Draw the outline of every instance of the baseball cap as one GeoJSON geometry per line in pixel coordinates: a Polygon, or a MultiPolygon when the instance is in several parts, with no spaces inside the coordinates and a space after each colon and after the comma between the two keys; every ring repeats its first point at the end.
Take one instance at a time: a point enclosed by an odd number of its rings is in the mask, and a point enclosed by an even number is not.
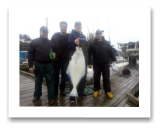
{"type": "Polygon", "coordinates": [[[80,21],[76,21],[74,25],[75,26],[81,26],[81,22],[80,21]]]}
{"type": "Polygon", "coordinates": [[[48,31],[48,28],[46,26],[42,26],[40,29],[40,31],[48,31]]]}
{"type": "Polygon", "coordinates": [[[102,34],[102,30],[98,29],[96,32],[96,34],[102,34]]]}

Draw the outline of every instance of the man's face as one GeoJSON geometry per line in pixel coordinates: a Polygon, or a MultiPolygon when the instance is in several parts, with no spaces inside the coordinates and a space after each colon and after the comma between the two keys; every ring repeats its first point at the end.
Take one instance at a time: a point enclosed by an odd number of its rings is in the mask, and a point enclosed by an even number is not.
{"type": "Polygon", "coordinates": [[[67,25],[65,24],[61,24],[60,27],[61,33],[64,34],[66,33],[67,29],[67,25]]]}
{"type": "Polygon", "coordinates": [[[48,36],[48,31],[46,30],[44,31],[40,31],[40,35],[44,38],[47,38],[48,36]]]}
{"type": "Polygon", "coordinates": [[[80,33],[82,29],[82,26],[80,25],[78,26],[76,26],[74,27],[77,32],[80,33]]]}
{"type": "Polygon", "coordinates": [[[102,34],[96,34],[96,39],[100,40],[102,38],[102,34]]]}

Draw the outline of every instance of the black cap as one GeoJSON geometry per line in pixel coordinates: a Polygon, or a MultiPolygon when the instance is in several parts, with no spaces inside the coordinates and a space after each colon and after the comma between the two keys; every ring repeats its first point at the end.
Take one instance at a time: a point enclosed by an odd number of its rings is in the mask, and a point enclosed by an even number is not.
{"type": "Polygon", "coordinates": [[[96,34],[102,34],[102,30],[98,29],[96,32],[96,34]]]}
{"type": "Polygon", "coordinates": [[[80,21],[76,21],[74,26],[81,26],[81,22],[80,21]]]}
{"type": "Polygon", "coordinates": [[[40,31],[48,31],[48,28],[46,26],[42,26],[40,29],[40,31]]]}

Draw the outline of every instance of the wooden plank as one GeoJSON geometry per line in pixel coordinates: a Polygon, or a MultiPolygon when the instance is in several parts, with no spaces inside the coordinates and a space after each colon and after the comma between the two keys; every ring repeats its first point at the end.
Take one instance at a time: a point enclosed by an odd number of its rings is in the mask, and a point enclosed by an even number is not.
{"type": "MultiPolygon", "coordinates": [[[[34,91],[30,91],[26,93],[27,92],[20,92],[20,96],[32,93],[33,94],[35,90],[34,91]]],[[[47,89],[42,89],[42,93],[47,92],[47,89]]]]}
{"type": "MultiPolygon", "coordinates": [[[[117,87],[114,88],[116,89],[113,89],[112,93],[114,96],[118,94],[117,93],[123,89],[125,88],[123,87],[125,87],[129,84],[126,84],[126,81],[129,79],[125,79],[125,81],[117,86],[117,87]],[[118,87],[119,89],[119,91],[115,91],[117,90],[118,87]],[[122,88],[122,89],[121,90],[121,88],[122,88]]],[[[105,103],[108,99],[109,100],[107,97],[107,96],[103,97],[102,97],[101,101],[102,99],[102,101],[98,103],[93,104],[93,105],[97,105],[100,104],[101,106],[101,103],[105,103]],[[103,98],[104,98],[104,99],[103,100],[103,98]]],[[[116,98],[116,100],[117,100],[117,99],[116,98]]],[[[97,101],[96,100],[96,102],[97,102],[97,101]]]]}
{"type": "Polygon", "coordinates": [[[125,95],[127,96],[129,101],[130,101],[134,104],[138,106],[139,106],[139,102],[138,98],[134,97],[132,94],[128,93],[125,95]]]}
{"type": "MultiPolygon", "coordinates": [[[[25,97],[27,98],[20,99],[20,103],[28,102],[28,101],[32,102],[33,96],[29,96],[31,97],[25,97]]],[[[44,93],[41,97],[41,98],[46,97],[47,97],[47,93],[46,96],[44,93]]]]}
{"type": "MultiPolygon", "coordinates": [[[[35,102],[32,102],[32,99],[25,102],[20,102],[20,106],[29,106],[29,105],[35,105],[35,102]]],[[[40,98],[41,101],[47,100],[47,95],[45,95],[40,98]]],[[[40,104],[40,101],[39,104],[40,104]]],[[[32,97],[33,98],[33,97],[32,97]]]]}
{"type": "MultiPolygon", "coordinates": [[[[109,101],[109,99],[105,104],[103,103],[102,102],[101,106],[112,106],[115,102],[119,100],[121,96],[125,94],[127,91],[128,93],[129,88],[132,87],[130,83],[130,85],[126,85],[128,86],[120,91],[118,92],[120,93],[117,93],[116,97],[114,93],[113,96],[114,94],[114,98],[113,99],[109,101]]],[[[136,82],[132,83],[135,84],[135,83],[136,82]]]]}
{"type": "Polygon", "coordinates": [[[137,82],[135,80],[130,83],[131,84],[126,83],[125,85],[120,87],[120,88],[113,92],[113,95],[116,95],[125,88],[129,89],[130,88],[137,82]]]}
{"type": "Polygon", "coordinates": [[[127,104],[125,104],[124,107],[131,107],[127,104]]]}
{"type": "Polygon", "coordinates": [[[126,103],[128,99],[126,98],[128,97],[124,97],[123,100],[118,104],[116,103],[112,106],[115,107],[123,107],[126,103]]]}
{"type": "Polygon", "coordinates": [[[55,103],[54,105],[50,105],[48,102],[50,101],[46,100],[40,100],[36,102],[35,102],[31,105],[27,105],[30,106],[46,106],[44,105],[53,107],[57,106],[56,107],[60,106],[58,104],[58,100],[56,98],[55,103]]]}
{"type": "Polygon", "coordinates": [[[25,61],[29,59],[24,59],[20,58],[20,60],[25,60],[25,61]]]}
{"type": "MultiPolygon", "coordinates": [[[[20,95],[22,95],[30,93],[34,93],[35,89],[31,89],[33,90],[24,91],[20,91],[20,95]]],[[[46,88],[42,88],[42,93],[45,92],[47,92],[47,89],[46,88]]]]}
{"type": "Polygon", "coordinates": [[[109,99],[107,96],[107,99],[103,100],[100,104],[100,106],[111,106],[121,97],[123,93],[127,91],[127,89],[123,89],[119,94],[115,95],[114,94],[112,99],[109,99]]]}
{"type": "MultiPolygon", "coordinates": [[[[28,87],[24,88],[20,88],[20,92],[28,91],[31,90],[29,91],[34,91],[35,89],[35,87],[26,88],[28,87]]],[[[42,89],[47,89],[46,85],[45,87],[42,87],[42,89]]]]}
{"type": "Polygon", "coordinates": [[[35,85],[35,82],[30,82],[32,83],[28,83],[24,84],[25,83],[19,84],[21,88],[23,86],[28,86],[35,85]]]}
{"type": "Polygon", "coordinates": [[[132,103],[128,101],[127,101],[124,107],[138,107],[132,103]]]}
{"type": "MultiPolygon", "coordinates": [[[[29,94],[20,95],[20,99],[23,99],[27,97],[33,97],[34,93],[27,93],[29,94]]],[[[45,94],[47,94],[47,92],[43,92],[42,95],[45,94]]]]}

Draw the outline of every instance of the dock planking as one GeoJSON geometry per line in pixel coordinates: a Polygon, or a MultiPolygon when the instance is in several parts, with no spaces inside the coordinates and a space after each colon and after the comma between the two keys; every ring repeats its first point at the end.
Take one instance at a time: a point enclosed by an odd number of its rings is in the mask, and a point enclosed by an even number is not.
{"type": "MultiPolygon", "coordinates": [[[[135,105],[131,104],[128,100],[127,102],[126,93],[130,91],[132,86],[138,82],[139,82],[139,71],[134,69],[134,70],[131,71],[131,76],[128,78],[118,76],[118,75],[110,79],[112,93],[114,97],[112,98],[114,99],[109,99],[105,93],[103,89],[103,84],[102,82],[100,83],[101,87],[99,94],[97,98],[94,98],[93,95],[87,95],[87,97],[78,97],[74,103],[69,101],[69,95],[68,93],[65,97],[59,94],[57,95],[55,100],[55,104],[51,106],[51,105],[48,104],[47,89],[46,85],[42,85],[42,95],[40,100],[36,102],[32,102],[34,90],[35,90],[35,80],[20,74],[20,84],[19,89],[20,89],[19,93],[20,101],[20,106],[24,106],[33,107],[37,106],[48,107],[135,107],[135,105]]],[[[87,86],[92,86],[93,88],[93,85],[89,85],[87,86]]]]}

